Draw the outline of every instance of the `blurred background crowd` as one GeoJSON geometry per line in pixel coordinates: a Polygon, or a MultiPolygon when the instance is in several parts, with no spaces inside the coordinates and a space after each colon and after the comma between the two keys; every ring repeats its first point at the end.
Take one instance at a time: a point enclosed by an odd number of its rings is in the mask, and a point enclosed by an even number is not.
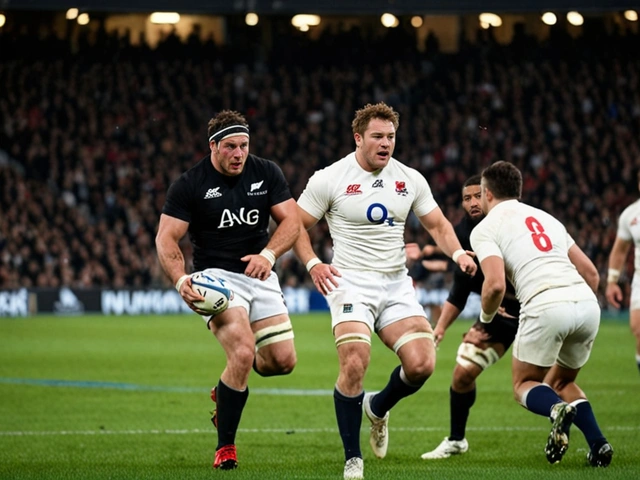
{"type": "MultiPolygon", "coordinates": [[[[637,174],[640,158],[640,36],[632,32],[611,31],[574,38],[559,31],[542,42],[517,28],[509,44],[496,43],[491,30],[479,30],[475,41],[462,41],[457,53],[442,53],[437,35],[430,34],[420,50],[409,31],[390,28],[384,36],[353,28],[326,29],[318,40],[296,32],[282,32],[269,50],[251,36],[224,46],[194,33],[185,41],[169,33],[153,48],[143,41],[135,45],[128,35],[99,34],[70,40],[53,35],[37,37],[17,30],[0,34],[0,288],[35,287],[170,286],[156,259],[154,238],[167,187],[182,173],[208,153],[207,122],[220,109],[235,109],[246,115],[251,127],[251,153],[276,161],[282,168],[297,199],[311,174],[354,150],[351,123],[355,110],[368,103],[385,101],[401,113],[395,157],[424,173],[444,213],[455,225],[462,217],[460,190],[465,179],[497,160],[513,161],[524,173],[524,200],[557,216],[597,266],[604,281],[619,212],[638,197],[637,174]]],[[[286,286],[309,282],[304,267],[289,253],[278,262],[278,271],[286,286]]],[[[411,271],[427,288],[448,287],[450,273],[429,273],[416,264],[411,271]]],[[[324,223],[312,231],[317,253],[330,262],[332,245],[324,223]]],[[[406,240],[424,245],[432,242],[414,217],[407,227],[406,240]]]]}

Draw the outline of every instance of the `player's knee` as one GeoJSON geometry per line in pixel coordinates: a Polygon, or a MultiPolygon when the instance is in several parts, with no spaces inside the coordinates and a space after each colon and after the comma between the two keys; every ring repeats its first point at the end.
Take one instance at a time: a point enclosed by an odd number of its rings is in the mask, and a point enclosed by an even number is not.
{"type": "Polygon", "coordinates": [[[254,370],[262,376],[284,375],[292,372],[297,360],[293,343],[294,336],[291,321],[287,321],[282,323],[266,327],[256,331],[254,334],[255,342],[255,355],[254,370]]]}
{"type": "Polygon", "coordinates": [[[484,349],[478,347],[472,343],[464,342],[460,345],[457,353],[456,362],[462,367],[471,371],[476,368],[482,371],[494,364],[500,359],[500,355],[491,347],[484,349]]]}
{"type": "Polygon", "coordinates": [[[413,385],[420,385],[425,383],[428,378],[432,375],[435,369],[435,357],[432,356],[421,359],[421,361],[411,362],[403,362],[403,369],[408,381],[413,385]]]}
{"type": "Polygon", "coordinates": [[[273,357],[274,370],[279,374],[282,375],[288,374],[292,372],[296,364],[297,360],[296,356],[295,351],[291,350],[286,351],[282,350],[276,353],[273,357]]]}
{"type": "Polygon", "coordinates": [[[229,362],[243,369],[250,371],[252,364],[254,359],[255,353],[250,344],[243,344],[241,345],[235,345],[230,354],[229,355],[229,362]]]}
{"type": "Polygon", "coordinates": [[[297,362],[296,354],[294,350],[286,351],[283,348],[266,357],[256,353],[256,355],[253,366],[254,371],[261,376],[265,377],[290,374],[293,370],[297,362]]]}

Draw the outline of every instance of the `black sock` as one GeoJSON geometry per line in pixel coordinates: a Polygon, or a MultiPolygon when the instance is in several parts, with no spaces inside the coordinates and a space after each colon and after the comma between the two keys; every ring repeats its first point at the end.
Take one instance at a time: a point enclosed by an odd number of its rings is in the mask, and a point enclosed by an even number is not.
{"type": "Polygon", "coordinates": [[[377,394],[373,398],[371,402],[371,411],[380,418],[384,417],[388,411],[402,399],[418,391],[422,385],[414,386],[406,384],[400,377],[401,366],[397,366],[393,371],[386,386],[377,394]]]}
{"type": "Polygon", "coordinates": [[[466,393],[459,393],[450,388],[450,440],[463,440],[465,437],[466,425],[471,407],[472,407],[475,402],[476,396],[476,389],[466,393]]]}
{"type": "Polygon", "coordinates": [[[334,402],[338,426],[344,449],[345,455],[345,461],[353,457],[363,457],[360,449],[360,431],[362,420],[362,403],[364,396],[364,391],[355,397],[346,397],[335,388],[334,391],[334,402]]]}
{"type": "Polygon", "coordinates": [[[248,386],[244,391],[238,391],[230,388],[220,380],[217,386],[216,395],[217,421],[218,439],[217,449],[226,445],[235,444],[235,438],[243,410],[249,394],[248,386]]]}
{"type": "Polygon", "coordinates": [[[582,401],[574,405],[576,406],[577,412],[573,422],[582,432],[591,449],[601,446],[606,440],[600,429],[596,420],[590,404],[588,401],[582,401]]]}

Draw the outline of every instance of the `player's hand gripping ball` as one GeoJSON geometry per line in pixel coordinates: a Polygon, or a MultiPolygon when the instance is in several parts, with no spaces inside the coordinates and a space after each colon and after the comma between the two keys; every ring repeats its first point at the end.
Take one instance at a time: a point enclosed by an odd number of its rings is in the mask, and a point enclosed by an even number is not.
{"type": "Polygon", "coordinates": [[[233,292],[225,286],[225,281],[212,275],[201,272],[196,272],[191,275],[191,279],[192,289],[203,297],[205,301],[194,302],[194,306],[210,315],[216,315],[222,313],[227,309],[229,302],[233,297],[233,292]]]}

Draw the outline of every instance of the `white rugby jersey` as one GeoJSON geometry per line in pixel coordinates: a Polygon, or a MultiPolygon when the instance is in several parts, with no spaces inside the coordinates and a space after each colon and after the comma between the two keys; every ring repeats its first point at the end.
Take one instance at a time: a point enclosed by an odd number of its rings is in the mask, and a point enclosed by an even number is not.
{"type": "Polygon", "coordinates": [[[638,200],[624,209],[619,218],[618,224],[617,235],[620,239],[634,243],[635,247],[635,252],[634,267],[636,271],[640,270],[640,200],[638,200]]]}
{"type": "MultiPolygon", "coordinates": [[[[541,210],[515,200],[507,200],[496,205],[489,213],[473,230],[470,237],[472,248],[480,261],[491,256],[497,256],[503,259],[508,280],[512,283],[516,291],[516,295],[523,307],[539,293],[550,289],[586,283],[568,257],[568,250],[575,242],[560,222],[549,214],[541,210]]],[[[584,295],[595,298],[590,289],[586,289],[584,295]]]]}
{"type": "Polygon", "coordinates": [[[340,269],[371,270],[388,273],[405,270],[404,229],[406,220],[412,210],[419,217],[427,214],[438,206],[426,180],[419,172],[391,158],[386,168],[373,172],[367,172],[357,162],[354,152],[314,174],[298,200],[298,205],[316,219],[326,218],[333,242],[334,252],[333,265],[340,269]]]}

